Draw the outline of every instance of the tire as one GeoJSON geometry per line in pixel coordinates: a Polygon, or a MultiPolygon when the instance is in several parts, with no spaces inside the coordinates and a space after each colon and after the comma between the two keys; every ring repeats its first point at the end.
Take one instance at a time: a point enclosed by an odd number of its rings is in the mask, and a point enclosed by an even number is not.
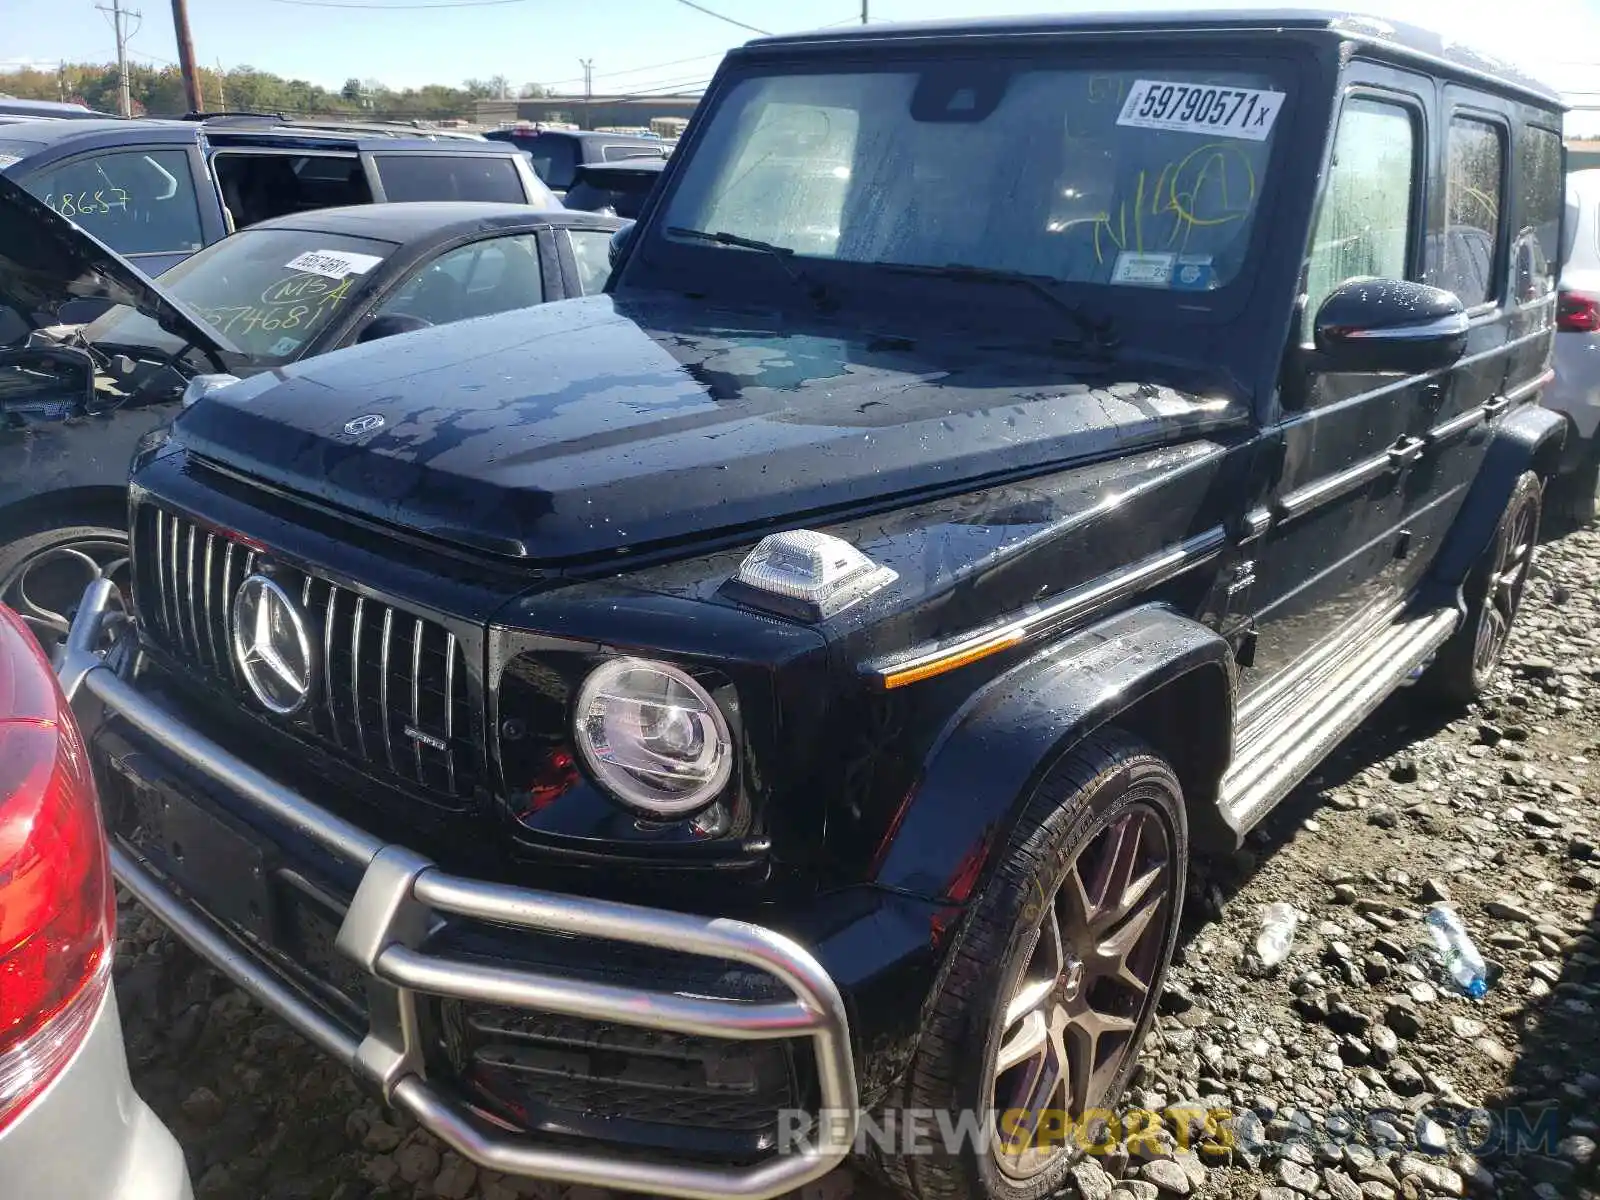
{"type": "Polygon", "coordinates": [[[96,578],[111,578],[128,598],[131,571],[126,527],[109,512],[79,510],[62,515],[62,524],[39,519],[19,529],[9,528],[0,533],[0,602],[16,610],[49,653],[61,641],[86,587],[96,578]]]}
{"type": "MultiPolygon", "coordinates": [[[[952,1129],[965,1114],[990,1115],[1004,1137],[1023,1134],[1029,1122],[1004,1119],[1021,1108],[1066,1109],[1074,1122],[1088,1109],[1111,1108],[1126,1085],[1151,1022],[1176,939],[1188,849],[1181,787],[1171,767],[1141,742],[1116,730],[1091,735],[1051,769],[1031,800],[964,922],[926,1005],[921,1037],[894,1104],[901,1109],[952,1113],[952,1129]],[[1092,1022],[1081,1017],[1052,1039],[1053,1020],[1088,1006],[1117,1025],[1094,1041],[1103,1070],[1071,1099],[1065,1091],[1048,1091],[1043,1104],[1012,1104],[1064,1049],[1069,1063],[1082,1061],[1092,1022]],[[1109,850],[1136,829],[1125,875],[1140,881],[1159,865],[1159,874],[1129,912],[1101,926],[1099,942],[1083,934],[1082,913],[1096,910],[1095,894],[1107,901],[1119,875],[1108,869],[1109,850]],[[1110,961],[1084,949],[1125,940],[1124,964],[1148,985],[1142,993],[1105,976],[1110,961]],[[1022,1058],[1007,1071],[999,1071],[1002,1048],[1011,1056],[1041,1036],[1040,1059],[1022,1058]],[[1027,1016],[1007,1022],[1006,1009],[1052,989],[1027,1016]]],[[[1008,1158],[995,1143],[968,1137],[958,1148],[943,1146],[935,1126],[933,1154],[904,1156],[878,1150],[874,1167],[898,1189],[921,1200],[1038,1200],[1059,1190],[1079,1156],[1072,1125],[1053,1147],[1008,1158]]]]}
{"type": "Polygon", "coordinates": [[[1443,703],[1463,706],[1483,695],[1502,656],[1530,572],[1541,519],[1543,486],[1538,476],[1530,470],[1518,478],[1489,546],[1467,577],[1463,588],[1467,609],[1465,621],[1440,650],[1421,682],[1427,694],[1443,703]]]}
{"type": "Polygon", "coordinates": [[[1600,444],[1588,448],[1579,463],[1569,472],[1558,475],[1550,481],[1547,491],[1547,507],[1550,514],[1563,524],[1572,527],[1580,527],[1590,524],[1600,513],[1600,444]]]}

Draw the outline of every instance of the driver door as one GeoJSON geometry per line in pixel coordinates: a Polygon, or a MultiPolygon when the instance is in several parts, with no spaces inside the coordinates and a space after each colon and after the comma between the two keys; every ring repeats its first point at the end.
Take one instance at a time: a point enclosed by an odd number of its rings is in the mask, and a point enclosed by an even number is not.
{"type": "Polygon", "coordinates": [[[1248,693],[1351,625],[1387,608],[1398,595],[1397,561],[1409,551],[1403,528],[1403,478],[1422,445],[1407,435],[1416,406],[1438,403],[1437,385],[1404,376],[1320,371],[1310,350],[1316,311],[1334,287],[1359,276],[1420,280],[1433,83],[1429,79],[1374,64],[1356,64],[1348,73],[1323,191],[1303,274],[1304,307],[1299,348],[1288,353],[1280,394],[1284,410],[1278,429],[1283,456],[1281,471],[1267,507],[1251,514],[1250,527],[1266,530],[1255,543],[1251,595],[1257,630],[1256,654],[1241,683],[1248,693]]]}

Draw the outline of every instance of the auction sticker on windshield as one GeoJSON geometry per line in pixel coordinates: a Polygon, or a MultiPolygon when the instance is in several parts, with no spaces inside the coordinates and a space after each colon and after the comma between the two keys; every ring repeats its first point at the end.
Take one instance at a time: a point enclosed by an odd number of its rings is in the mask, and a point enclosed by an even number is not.
{"type": "Polygon", "coordinates": [[[333,250],[304,251],[285,265],[286,269],[319,275],[331,279],[342,279],[352,274],[364,275],[381,262],[382,258],[378,256],[333,250]]]}
{"type": "Polygon", "coordinates": [[[1111,283],[1147,286],[1167,286],[1170,281],[1176,256],[1172,253],[1140,252],[1120,252],[1116,258],[1111,279],[1111,283]]]}
{"type": "Polygon", "coordinates": [[[1286,94],[1268,90],[1207,84],[1143,79],[1135,81],[1117,119],[1117,125],[1263,141],[1270,133],[1286,94]]]}

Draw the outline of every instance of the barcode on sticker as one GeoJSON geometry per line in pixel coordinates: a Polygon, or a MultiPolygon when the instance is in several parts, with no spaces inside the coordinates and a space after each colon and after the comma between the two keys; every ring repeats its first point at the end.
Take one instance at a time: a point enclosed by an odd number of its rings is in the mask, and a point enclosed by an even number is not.
{"type": "Polygon", "coordinates": [[[312,274],[338,280],[352,274],[365,274],[383,260],[378,256],[329,250],[305,251],[285,265],[287,270],[312,274]]]}
{"type": "Polygon", "coordinates": [[[1156,80],[1135,80],[1116,122],[1121,126],[1180,131],[1260,141],[1269,136],[1286,94],[1262,89],[1156,80]]]}

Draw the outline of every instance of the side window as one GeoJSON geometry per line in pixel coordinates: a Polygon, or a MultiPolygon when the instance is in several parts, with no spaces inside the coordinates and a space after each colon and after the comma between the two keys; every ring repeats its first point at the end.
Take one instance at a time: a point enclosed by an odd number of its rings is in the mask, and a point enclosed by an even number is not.
{"type": "Polygon", "coordinates": [[[1505,146],[1503,131],[1497,125],[1467,117],[1454,117],[1449,126],[1447,142],[1446,183],[1446,224],[1442,242],[1430,241],[1427,281],[1455,293],[1468,309],[1498,297],[1495,268],[1503,203],[1502,186],[1505,146]]]}
{"type": "Polygon", "coordinates": [[[1332,290],[1349,279],[1366,276],[1399,279],[1406,278],[1416,180],[1417,122],[1411,110],[1394,103],[1359,96],[1348,101],[1343,108],[1308,260],[1305,330],[1308,336],[1317,309],[1332,290]]]}
{"type": "Polygon", "coordinates": [[[184,150],[132,150],[101,154],[50,167],[21,181],[26,190],[121,254],[191,252],[202,248],[203,236],[189,158],[184,150]]]}
{"type": "Polygon", "coordinates": [[[576,144],[573,138],[553,134],[542,134],[535,137],[526,147],[532,157],[535,171],[548,187],[564,191],[572,185],[577,164],[576,144]]]}
{"type": "Polygon", "coordinates": [[[527,198],[515,165],[509,158],[477,154],[454,156],[419,154],[391,155],[378,154],[375,160],[388,202],[439,200],[525,203],[527,198]]]}
{"type": "Polygon", "coordinates": [[[425,319],[434,325],[540,304],[545,297],[536,235],[526,234],[479,241],[447,251],[416,270],[378,308],[379,313],[401,313],[425,319]]]}
{"type": "Polygon", "coordinates": [[[570,230],[570,239],[583,295],[592,295],[603,291],[611,273],[610,256],[611,234],[600,231],[584,230],[570,230]]]}
{"type": "Polygon", "coordinates": [[[659,158],[663,156],[659,151],[651,147],[634,144],[605,144],[601,150],[602,161],[612,162],[643,158],[659,158]]]}
{"type": "Polygon", "coordinates": [[[1513,250],[1513,284],[1518,302],[1527,303],[1543,298],[1554,289],[1561,250],[1559,239],[1562,213],[1564,181],[1561,170],[1561,139],[1553,130],[1531,126],[1523,130],[1523,164],[1518,173],[1518,218],[1522,226],[1513,250]]]}

